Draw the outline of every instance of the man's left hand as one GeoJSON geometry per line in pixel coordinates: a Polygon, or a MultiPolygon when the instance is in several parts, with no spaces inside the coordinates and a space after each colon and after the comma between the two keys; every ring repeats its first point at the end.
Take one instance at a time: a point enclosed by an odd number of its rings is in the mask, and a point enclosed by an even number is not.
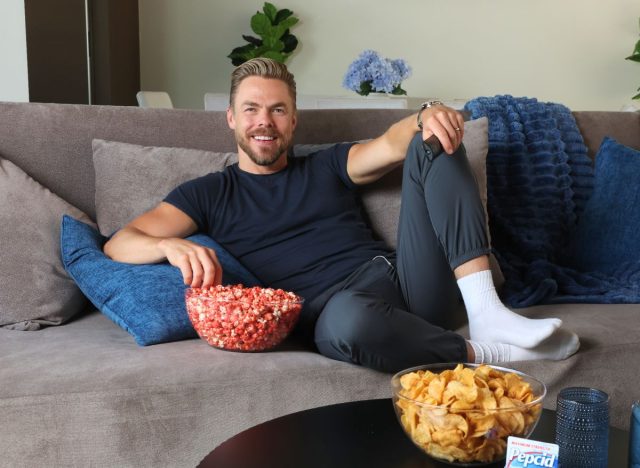
{"type": "Polygon", "coordinates": [[[459,111],[443,105],[437,104],[422,111],[422,119],[423,125],[422,136],[423,140],[427,140],[430,136],[434,135],[439,139],[444,151],[448,154],[453,154],[458,148],[462,142],[464,131],[464,119],[462,115],[459,111]]]}

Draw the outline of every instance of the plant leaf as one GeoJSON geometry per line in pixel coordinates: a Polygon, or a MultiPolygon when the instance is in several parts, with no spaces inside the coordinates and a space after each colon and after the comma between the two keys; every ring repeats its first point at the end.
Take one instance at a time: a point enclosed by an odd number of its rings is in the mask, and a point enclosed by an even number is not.
{"type": "Polygon", "coordinates": [[[271,23],[268,17],[264,13],[257,12],[251,19],[251,27],[254,32],[259,35],[264,37],[268,32],[271,28],[271,23]]]}
{"type": "Polygon", "coordinates": [[[237,47],[232,50],[230,55],[240,55],[245,54],[250,51],[255,49],[256,47],[255,45],[251,44],[246,44],[246,45],[238,47],[237,47]]]}
{"type": "Polygon", "coordinates": [[[261,39],[253,37],[253,36],[246,35],[242,35],[243,39],[244,39],[251,44],[255,45],[256,46],[261,46],[263,42],[261,39]]]}
{"type": "Polygon", "coordinates": [[[278,26],[272,26],[267,35],[271,38],[271,42],[281,39],[285,31],[285,30],[281,29],[281,26],[277,25],[278,26]]]}
{"type": "Polygon", "coordinates": [[[640,62],[640,54],[634,54],[625,58],[627,60],[635,61],[636,62],[640,62]]]}
{"type": "Polygon", "coordinates": [[[253,44],[247,44],[247,45],[235,48],[227,57],[231,59],[233,65],[237,66],[251,59],[252,58],[257,57],[255,53],[256,49],[253,44]]]}
{"type": "Polygon", "coordinates": [[[278,10],[277,9],[274,5],[268,2],[265,2],[263,8],[264,13],[273,25],[274,23],[275,25],[276,15],[278,10]]]}
{"type": "Polygon", "coordinates": [[[286,31],[284,35],[281,37],[281,41],[284,43],[284,47],[283,52],[286,53],[290,53],[294,51],[298,44],[298,39],[293,35],[286,31]]]}
{"type": "Polygon", "coordinates": [[[402,89],[400,85],[396,85],[392,91],[391,94],[394,95],[405,95],[408,93],[403,89],[402,89]]]}
{"type": "Polygon", "coordinates": [[[279,52],[283,51],[285,46],[283,41],[282,41],[275,37],[270,36],[266,36],[263,45],[269,50],[273,50],[277,52],[279,52]]]}
{"type": "Polygon", "coordinates": [[[372,82],[370,81],[365,81],[361,83],[360,88],[357,92],[359,94],[365,96],[372,92],[372,82]]]}
{"type": "Polygon", "coordinates": [[[290,18],[277,25],[272,28],[272,35],[277,39],[282,39],[284,35],[288,33],[290,26],[288,25],[297,23],[298,20],[295,18],[290,18]],[[295,20],[293,22],[290,20],[295,20]]]}
{"type": "Polygon", "coordinates": [[[261,56],[263,57],[271,59],[276,61],[282,63],[286,60],[287,56],[279,52],[273,51],[267,51],[261,56]]]}
{"type": "Polygon", "coordinates": [[[271,49],[268,46],[264,45],[259,47],[258,47],[253,51],[254,55],[254,57],[260,57],[265,56],[263,55],[271,49]]]}
{"type": "Polygon", "coordinates": [[[639,93],[632,98],[633,100],[640,99],[640,93],[639,93]]]}
{"type": "Polygon", "coordinates": [[[278,28],[282,28],[282,31],[285,31],[289,29],[299,22],[298,18],[292,17],[288,17],[290,18],[285,19],[277,24],[278,28]]]}
{"type": "Polygon", "coordinates": [[[292,11],[288,9],[283,9],[278,11],[276,16],[275,19],[274,24],[278,24],[292,15],[293,15],[293,11],[292,11]]]}

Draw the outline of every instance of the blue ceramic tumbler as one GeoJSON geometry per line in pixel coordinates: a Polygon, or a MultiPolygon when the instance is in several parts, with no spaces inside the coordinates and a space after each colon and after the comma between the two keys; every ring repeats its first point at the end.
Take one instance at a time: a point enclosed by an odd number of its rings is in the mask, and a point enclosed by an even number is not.
{"type": "Polygon", "coordinates": [[[570,387],[561,390],[557,398],[556,438],[555,442],[559,447],[559,465],[563,468],[607,468],[608,458],[609,416],[609,396],[599,389],[580,387],[570,387]]]}
{"type": "Polygon", "coordinates": [[[630,421],[629,457],[629,468],[640,468],[640,401],[633,402],[630,421]]]}

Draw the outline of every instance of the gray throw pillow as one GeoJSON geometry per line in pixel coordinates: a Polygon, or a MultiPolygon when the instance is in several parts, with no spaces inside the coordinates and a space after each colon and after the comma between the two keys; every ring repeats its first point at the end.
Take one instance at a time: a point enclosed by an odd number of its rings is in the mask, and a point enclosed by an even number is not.
{"type": "MultiPolygon", "coordinates": [[[[193,149],[169,147],[152,147],[98,139],[92,141],[96,186],[95,199],[97,223],[101,234],[109,236],[138,216],[157,205],[169,192],[182,183],[209,173],[223,170],[226,166],[236,163],[238,159],[237,153],[220,153],[193,149]]],[[[295,154],[306,155],[334,144],[322,144],[320,145],[296,145],[295,154]]]]}
{"type": "Polygon", "coordinates": [[[93,156],[96,179],[96,190],[95,199],[97,223],[102,234],[108,236],[128,223],[136,217],[157,205],[173,189],[184,182],[211,172],[222,171],[226,166],[237,162],[237,153],[218,153],[200,150],[164,147],[152,147],[95,139],[93,143],[93,156]]]}
{"type": "Polygon", "coordinates": [[[44,187],[11,162],[0,157],[0,243],[3,247],[0,259],[0,327],[18,330],[37,330],[44,326],[59,325],[67,321],[83,309],[86,304],[85,298],[73,281],[66,273],[61,261],[60,246],[60,225],[63,214],[68,214],[89,224],[94,225],[87,215],[44,187]]]}

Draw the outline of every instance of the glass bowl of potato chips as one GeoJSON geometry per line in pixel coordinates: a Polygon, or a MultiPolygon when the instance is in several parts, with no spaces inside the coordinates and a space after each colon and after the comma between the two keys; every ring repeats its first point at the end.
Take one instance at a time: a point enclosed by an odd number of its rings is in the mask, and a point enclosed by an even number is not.
{"type": "Polygon", "coordinates": [[[404,431],[415,444],[428,455],[440,461],[459,466],[475,466],[493,463],[505,458],[508,436],[528,438],[538,423],[542,410],[542,402],[546,394],[546,387],[544,383],[522,372],[486,364],[465,364],[449,363],[427,365],[407,369],[396,374],[392,379],[394,409],[404,431]]]}

